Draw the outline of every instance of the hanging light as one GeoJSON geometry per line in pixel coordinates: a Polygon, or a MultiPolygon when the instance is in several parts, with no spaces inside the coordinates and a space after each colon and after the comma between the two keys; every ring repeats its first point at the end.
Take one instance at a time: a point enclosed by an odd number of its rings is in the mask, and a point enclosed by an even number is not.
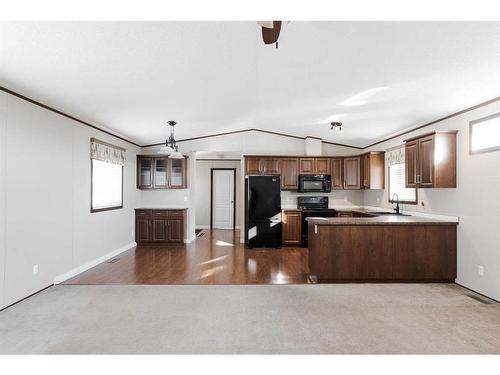
{"type": "Polygon", "coordinates": [[[185,157],[178,151],[178,147],[175,140],[174,135],[174,127],[177,123],[174,121],[168,121],[168,123],[167,123],[170,127],[170,134],[169,138],[165,141],[165,145],[160,148],[157,153],[160,154],[164,155],[168,155],[169,158],[176,159],[182,159],[185,157]]]}
{"type": "Polygon", "coordinates": [[[342,123],[340,122],[331,122],[331,127],[329,131],[331,133],[342,133],[342,123]]]}

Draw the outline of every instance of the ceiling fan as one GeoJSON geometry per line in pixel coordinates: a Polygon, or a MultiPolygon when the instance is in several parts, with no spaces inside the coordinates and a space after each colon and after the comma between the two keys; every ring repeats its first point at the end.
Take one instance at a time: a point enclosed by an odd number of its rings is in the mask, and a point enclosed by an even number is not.
{"type": "Polygon", "coordinates": [[[276,44],[276,48],[278,48],[278,40],[280,33],[282,21],[256,21],[261,26],[262,30],[262,34],[263,40],[265,44],[276,44]]]}

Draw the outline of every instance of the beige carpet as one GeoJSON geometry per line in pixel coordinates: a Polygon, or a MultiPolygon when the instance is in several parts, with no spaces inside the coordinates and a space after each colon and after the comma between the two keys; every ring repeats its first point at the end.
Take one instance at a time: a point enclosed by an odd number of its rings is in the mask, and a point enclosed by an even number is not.
{"type": "Polygon", "coordinates": [[[322,284],[324,285],[211,286],[54,286],[0,313],[0,353],[500,353],[500,304],[484,299],[480,301],[469,296],[474,294],[456,285],[436,284],[322,284]]]}

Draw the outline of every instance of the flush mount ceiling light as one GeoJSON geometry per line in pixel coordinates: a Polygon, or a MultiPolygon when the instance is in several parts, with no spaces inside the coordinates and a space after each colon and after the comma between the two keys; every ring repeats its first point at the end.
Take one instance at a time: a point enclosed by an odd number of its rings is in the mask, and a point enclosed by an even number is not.
{"type": "Polygon", "coordinates": [[[158,154],[166,155],[170,158],[175,159],[182,159],[185,157],[178,151],[178,147],[175,140],[174,135],[174,127],[177,123],[174,121],[168,121],[168,123],[167,123],[170,127],[170,134],[169,138],[165,141],[165,145],[161,147],[158,151],[158,154]]]}
{"type": "Polygon", "coordinates": [[[342,123],[340,122],[331,122],[331,127],[329,131],[329,132],[334,133],[342,133],[342,123]]]}

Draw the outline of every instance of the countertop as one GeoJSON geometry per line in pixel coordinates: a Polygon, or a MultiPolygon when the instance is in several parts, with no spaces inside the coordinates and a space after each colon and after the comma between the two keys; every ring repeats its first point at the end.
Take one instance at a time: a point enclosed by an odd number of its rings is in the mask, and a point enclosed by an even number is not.
{"type": "MultiPolygon", "coordinates": [[[[415,216],[379,215],[381,216],[365,217],[336,217],[332,218],[310,217],[305,219],[310,223],[318,225],[413,225],[417,224],[434,225],[448,225],[452,224],[456,225],[459,223],[452,221],[448,221],[415,216]]],[[[360,209],[355,211],[362,212],[360,209]]]]}

